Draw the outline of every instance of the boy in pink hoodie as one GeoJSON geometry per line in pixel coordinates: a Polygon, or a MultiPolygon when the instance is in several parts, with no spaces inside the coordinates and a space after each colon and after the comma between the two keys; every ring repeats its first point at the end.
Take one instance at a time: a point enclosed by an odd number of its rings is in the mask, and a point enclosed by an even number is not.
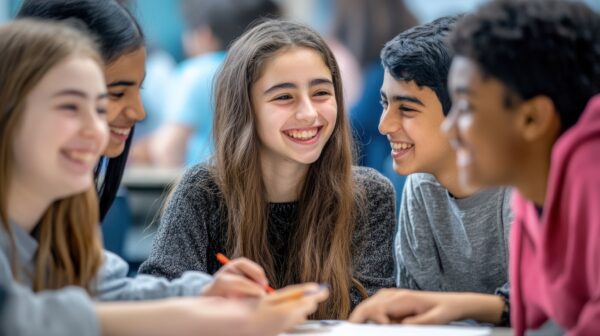
{"type": "Polygon", "coordinates": [[[582,3],[558,0],[496,0],[488,3],[458,22],[450,38],[450,45],[456,53],[449,73],[449,89],[452,100],[452,108],[443,126],[457,152],[457,162],[463,187],[510,185],[518,189],[513,198],[516,221],[512,224],[510,266],[511,306],[507,298],[503,307],[463,293],[447,293],[407,298],[407,292],[377,294],[356,309],[351,319],[355,321],[404,322],[409,317],[418,315],[441,319],[456,316],[479,319],[483,316],[506,318],[510,309],[512,324],[517,336],[550,322],[567,331],[569,335],[600,335],[600,96],[596,97],[582,115],[588,101],[600,91],[600,16],[582,3]]]}
{"type": "Polygon", "coordinates": [[[445,125],[450,139],[457,151],[457,160],[465,185],[512,185],[518,190],[513,197],[515,220],[512,227],[510,268],[512,324],[518,336],[551,320],[570,335],[600,335],[600,95],[584,107],[593,95],[600,92],[600,15],[580,3],[555,0],[503,0],[489,3],[458,23],[450,42],[456,53],[449,75],[449,88],[454,105],[445,125]]]}

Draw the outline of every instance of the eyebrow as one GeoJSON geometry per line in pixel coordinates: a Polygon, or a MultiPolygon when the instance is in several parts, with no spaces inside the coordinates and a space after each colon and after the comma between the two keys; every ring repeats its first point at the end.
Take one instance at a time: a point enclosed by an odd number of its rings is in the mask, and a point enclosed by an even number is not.
{"type": "Polygon", "coordinates": [[[72,95],[84,98],[87,98],[87,94],[84,92],[79,90],[73,89],[67,89],[60,91],[53,95],[53,97],[66,96],[72,95]]]}
{"type": "MultiPolygon", "coordinates": [[[[297,85],[293,83],[289,82],[283,82],[285,83],[281,83],[274,85],[268,89],[264,91],[263,95],[267,95],[275,91],[280,89],[284,89],[297,88],[297,85]]],[[[316,78],[318,79],[313,79],[309,81],[309,87],[325,84],[333,85],[333,83],[330,79],[322,78],[316,78]]]]}
{"type": "Polygon", "coordinates": [[[125,80],[120,80],[111,83],[106,86],[108,87],[125,86],[132,86],[136,85],[136,83],[135,81],[125,80]]]}
{"type": "MultiPolygon", "coordinates": [[[[60,91],[53,95],[53,97],[70,96],[75,96],[83,98],[87,98],[89,96],[84,92],[79,90],[73,89],[68,89],[60,91]]],[[[108,93],[104,92],[106,93],[99,94],[97,97],[98,100],[103,99],[108,97],[108,93]]]]}
{"type": "MultiPolygon", "coordinates": [[[[393,95],[390,100],[394,102],[407,102],[414,103],[421,106],[425,107],[425,105],[421,100],[414,96],[404,95],[393,95]]],[[[386,94],[382,91],[380,93],[382,99],[387,99],[387,98],[386,94]]]]}

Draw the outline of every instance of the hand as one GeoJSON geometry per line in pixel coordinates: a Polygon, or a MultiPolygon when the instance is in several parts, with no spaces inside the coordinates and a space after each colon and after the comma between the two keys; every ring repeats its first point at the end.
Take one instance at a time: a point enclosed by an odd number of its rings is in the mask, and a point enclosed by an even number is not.
{"type": "Polygon", "coordinates": [[[461,312],[461,307],[465,304],[461,297],[461,293],[450,293],[426,292],[397,289],[383,289],[359,305],[351,315],[349,319],[351,322],[360,323],[370,321],[385,324],[394,323],[417,324],[446,324],[450,322],[462,319],[461,312]]]}
{"type": "Polygon", "coordinates": [[[230,298],[255,298],[265,296],[265,287],[268,283],[264,270],[260,266],[246,258],[236,258],[225,265],[215,273],[213,282],[203,288],[201,295],[206,296],[220,296],[230,298]]]}
{"type": "Polygon", "coordinates": [[[244,330],[246,335],[276,335],[290,329],[306,320],[308,316],[316,311],[319,303],[325,301],[329,295],[329,291],[313,283],[289,286],[266,296],[258,300],[254,300],[254,312],[250,317],[247,324],[239,330],[244,330]]]}

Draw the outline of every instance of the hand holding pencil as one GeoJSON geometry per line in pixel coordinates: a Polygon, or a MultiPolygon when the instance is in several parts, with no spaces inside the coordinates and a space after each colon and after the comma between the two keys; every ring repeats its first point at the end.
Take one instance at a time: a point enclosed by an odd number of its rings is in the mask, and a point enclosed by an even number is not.
{"type": "Polygon", "coordinates": [[[202,290],[202,295],[207,296],[220,296],[230,298],[255,298],[264,296],[268,290],[273,291],[268,285],[268,281],[262,267],[246,258],[237,258],[231,261],[222,254],[219,261],[225,265],[214,274],[214,281],[202,290]]]}

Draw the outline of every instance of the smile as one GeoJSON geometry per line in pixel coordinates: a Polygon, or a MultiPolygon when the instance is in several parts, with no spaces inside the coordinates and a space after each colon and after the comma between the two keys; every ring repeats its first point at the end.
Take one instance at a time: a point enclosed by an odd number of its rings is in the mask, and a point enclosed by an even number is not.
{"type": "Polygon", "coordinates": [[[318,140],[320,132],[322,126],[310,128],[302,129],[298,129],[288,130],[282,131],[285,135],[293,141],[297,143],[304,144],[310,144],[314,143],[318,140]]]}
{"type": "Polygon", "coordinates": [[[403,156],[407,154],[409,152],[414,148],[414,144],[402,142],[390,142],[390,143],[392,150],[392,156],[394,159],[398,159],[403,156]]]}
{"type": "Polygon", "coordinates": [[[115,138],[116,138],[120,141],[124,141],[128,138],[131,131],[131,127],[124,128],[111,126],[110,129],[111,135],[115,138]]]}

